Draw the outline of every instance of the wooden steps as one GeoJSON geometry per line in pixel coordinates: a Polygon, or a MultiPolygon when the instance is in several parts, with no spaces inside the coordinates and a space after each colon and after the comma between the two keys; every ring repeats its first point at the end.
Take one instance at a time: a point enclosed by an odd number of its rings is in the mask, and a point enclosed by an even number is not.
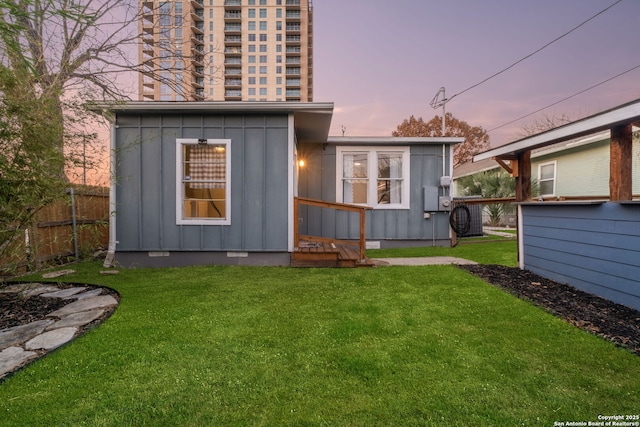
{"type": "Polygon", "coordinates": [[[352,246],[330,242],[301,242],[300,246],[295,249],[291,256],[291,267],[342,267],[349,268],[363,266],[373,266],[366,259],[362,263],[358,250],[352,246]]]}
{"type": "Polygon", "coordinates": [[[365,229],[366,211],[371,209],[370,207],[357,205],[338,203],[299,197],[294,197],[294,218],[300,219],[300,205],[304,206],[323,209],[340,210],[351,216],[359,216],[359,237],[358,241],[348,240],[341,240],[315,235],[302,234],[300,228],[301,221],[296,221],[293,230],[295,248],[291,255],[291,266],[298,267],[347,267],[370,266],[374,265],[365,258],[365,229]]]}

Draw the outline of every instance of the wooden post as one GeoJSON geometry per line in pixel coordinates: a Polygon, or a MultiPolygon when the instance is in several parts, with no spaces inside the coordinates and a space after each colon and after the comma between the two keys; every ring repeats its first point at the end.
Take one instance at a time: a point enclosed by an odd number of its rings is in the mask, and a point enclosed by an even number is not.
{"type": "MultiPolygon", "coordinates": [[[[516,186],[516,202],[522,202],[531,199],[531,150],[527,150],[517,154],[517,158],[514,163],[517,165],[516,186]]],[[[520,243],[523,237],[523,233],[520,213],[522,208],[518,205],[518,212],[516,224],[518,232],[518,241],[517,252],[518,264],[522,269],[523,263],[523,257],[522,248],[520,243]]]]}
{"type": "Polygon", "coordinates": [[[531,151],[528,150],[517,154],[518,173],[516,177],[516,202],[528,201],[531,197],[531,151]]]}
{"type": "Polygon", "coordinates": [[[632,124],[626,124],[611,129],[610,156],[610,178],[609,182],[610,192],[610,201],[617,201],[632,200],[632,124]]]}
{"type": "Polygon", "coordinates": [[[366,259],[366,223],[365,225],[366,219],[366,213],[365,209],[360,209],[360,236],[359,246],[360,258],[360,262],[364,262],[366,259]]]}

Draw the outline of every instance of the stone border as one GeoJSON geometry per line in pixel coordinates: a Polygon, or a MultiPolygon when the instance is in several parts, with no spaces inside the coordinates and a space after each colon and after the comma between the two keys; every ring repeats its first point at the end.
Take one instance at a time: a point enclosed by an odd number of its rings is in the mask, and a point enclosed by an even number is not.
{"type": "Polygon", "coordinates": [[[26,296],[37,296],[45,298],[57,298],[65,300],[76,300],[49,314],[44,319],[0,330],[0,382],[29,363],[45,355],[59,347],[67,343],[87,330],[90,324],[107,319],[115,310],[118,304],[116,297],[105,292],[107,288],[90,285],[75,285],[61,287],[59,284],[35,283],[17,283],[0,289],[0,293],[14,293],[26,296]]]}

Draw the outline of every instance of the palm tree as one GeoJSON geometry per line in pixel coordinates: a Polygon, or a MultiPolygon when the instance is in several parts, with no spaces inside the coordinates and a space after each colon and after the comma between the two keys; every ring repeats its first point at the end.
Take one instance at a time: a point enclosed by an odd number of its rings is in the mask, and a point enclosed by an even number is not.
{"type": "MultiPolygon", "coordinates": [[[[468,196],[478,195],[484,198],[502,198],[515,196],[515,180],[505,171],[501,169],[496,169],[460,178],[459,182],[462,189],[462,196],[468,196]]],[[[500,224],[501,220],[504,215],[513,213],[513,205],[509,203],[494,203],[485,205],[484,209],[489,217],[489,225],[496,226],[500,224]]]]}

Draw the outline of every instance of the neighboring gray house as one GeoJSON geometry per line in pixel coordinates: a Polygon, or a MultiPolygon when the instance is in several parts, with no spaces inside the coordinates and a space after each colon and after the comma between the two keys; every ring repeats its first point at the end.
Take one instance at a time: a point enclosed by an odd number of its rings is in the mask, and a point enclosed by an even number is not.
{"type": "Polygon", "coordinates": [[[320,241],[333,239],[354,240],[364,234],[370,246],[419,245],[451,245],[451,234],[448,223],[449,195],[453,144],[462,142],[462,138],[328,138],[333,103],[243,102],[130,102],[122,104],[101,106],[112,122],[111,232],[108,263],[114,258],[122,266],[155,266],[207,264],[291,265],[291,254],[299,250],[301,235],[319,236],[320,241]],[[336,203],[345,205],[347,209],[366,207],[366,228],[359,229],[358,217],[332,208],[336,203]],[[330,209],[304,204],[307,198],[331,203],[330,209]]]}
{"type": "MultiPolygon", "coordinates": [[[[637,143],[633,142],[634,131],[640,123],[640,99],[605,112],[534,135],[474,156],[476,162],[494,158],[506,163],[511,162],[512,169],[519,171],[516,177],[516,196],[518,212],[518,250],[520,267],[556,281],[569,284],[586,291],[640,310],[640,200],[634,199],[633,190],[638,177],[633,177],[634,167],[637,163],[637,143]],[[605,131],[609,134],[608,150],[602,151],[598,142],[593,145],[609,162],[606,167],[597,162],[597,167],[586,157],[582,157],[581,166],[573,168],[574,181],[582,182],[588,192],[598,184],[597,197],[604,191],[599,183],[590,181],[591,174],[598,175],[598,170],[608,169],[606,193],[609,200],[598,198],[575,201],[536,201],[531,199],[530,179],[535,169],[532,150],[542,149],[567,141],[575,141],[605,131]]],[[[558,183],[555,187],[560,187],[560,166],[564,163],[558,160],[558,183]]]]}

